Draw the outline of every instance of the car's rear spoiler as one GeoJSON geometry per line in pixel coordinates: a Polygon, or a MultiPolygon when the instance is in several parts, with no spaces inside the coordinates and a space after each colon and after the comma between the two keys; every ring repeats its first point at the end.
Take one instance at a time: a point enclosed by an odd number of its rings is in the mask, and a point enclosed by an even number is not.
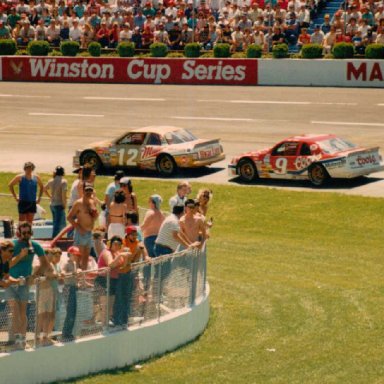
{"type": "Polygon", "coordinates": [[[212,139],[214,140],[210,140],[199,143],[195,145],[194,144],[194,148],[197,148],[206,146],[212,144],[219,144],[219,140],[221,139],[212,139]]]}

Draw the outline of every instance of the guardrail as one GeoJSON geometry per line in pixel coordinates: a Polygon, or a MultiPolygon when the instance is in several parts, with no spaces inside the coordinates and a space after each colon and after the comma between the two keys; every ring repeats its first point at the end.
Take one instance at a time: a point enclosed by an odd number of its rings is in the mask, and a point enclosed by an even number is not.
{"type": "Polygon", "coordinates": [[[4,290],[0,291],[0,348],[3,353],[26,348],[37,348],[102,334],[108,334],[129,329],[134,326],[139,327],[169,314],[192,307],[204,299],[206,283],[206,250],[190,249],[185,251],[153,259],[150,264],[142,262],[133,264],[130,273],[120,274],[118,279],[112,279],[109,268],[87,271],[61,277],[57,279],[39,278],[30,286],[28,303],[26,308],[27,322],[27,330],[26,339],[21,342],[15,339],[15,326],[19,320],[10,302],[5,299],[4,290]]]}

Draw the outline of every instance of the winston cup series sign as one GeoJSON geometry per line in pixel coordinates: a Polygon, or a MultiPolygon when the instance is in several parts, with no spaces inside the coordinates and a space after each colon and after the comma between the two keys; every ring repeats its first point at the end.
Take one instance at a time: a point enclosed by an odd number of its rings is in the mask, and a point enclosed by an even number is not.
{"type": "Polygon", "coordinates": [[[123,59],[50,57],[26,57],[10,56],[2,58],[2,80],[9,81],[41,81],[78,82],[123,83],[164,84],[203,84],[230,85],[257,85],[257,60],[243,59],[236,60],[214,59],[143,59],[137,58],[123,59]]]}

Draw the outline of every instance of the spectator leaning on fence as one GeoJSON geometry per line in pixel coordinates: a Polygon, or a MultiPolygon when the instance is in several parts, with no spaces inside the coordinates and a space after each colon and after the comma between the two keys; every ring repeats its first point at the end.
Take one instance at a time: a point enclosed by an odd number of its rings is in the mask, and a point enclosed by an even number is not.
{"type": "Polygon", "coordinates": [[[13,284],[18,284],[20,280],[14,278],[10,276],[9,272],[10,266],[10,262],[13,256],[14,249],[14,245],[12,241],[8,240],[0,242],[0,287],[6,288],[13,284]]]}
{"type": "Polygon", "coordinates": [[[23,349],[26,345],[27,317],[27,304],[29,297],[29,290],[30,278],[32,274],[32,263],[35,255],[37,255],[41,266],[45,268],[47,262],[44,251],[39,243],[31,239],[32,235],[32,225],[28,222],[23,222],[18,224],[17,235],[18,239],[14,241],[14,255],[11,261],[10,275],[15,279],[19,279],[19,285],[15,286],[11,285],[6,290],[5,296],[13,315],[10,336],[10,343],[15,342],[17,347],[23,349]]]}

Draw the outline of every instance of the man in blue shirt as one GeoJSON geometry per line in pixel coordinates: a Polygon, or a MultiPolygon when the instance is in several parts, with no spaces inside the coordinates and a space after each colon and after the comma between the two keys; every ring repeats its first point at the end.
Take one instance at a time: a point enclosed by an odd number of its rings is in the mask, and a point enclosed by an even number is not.
{"type": "MultiPolygon", "coordinates": [[[[31,240],[32,232],[32,225],[28,222],[23,222],[19,224],[17,232],[18,239],[14,240],[14,255],[12,259],[11,267],[9,272],[11,277],[15,279],[19,279],[19,285],[12,285],[6,289],[5,296],[11,309],[12,317],[12,334],[14,335],[17,348],[24,349],[26,345],[27,317],[27,304],[29,297],[29,284],[31,283],[32,265],[35,255],[37,255],[41,266],[45,267],[47,263],[44,250],[38,242],[31,240]]],[[[14,341],[10,339],[10,342],[14,341]]]]}

